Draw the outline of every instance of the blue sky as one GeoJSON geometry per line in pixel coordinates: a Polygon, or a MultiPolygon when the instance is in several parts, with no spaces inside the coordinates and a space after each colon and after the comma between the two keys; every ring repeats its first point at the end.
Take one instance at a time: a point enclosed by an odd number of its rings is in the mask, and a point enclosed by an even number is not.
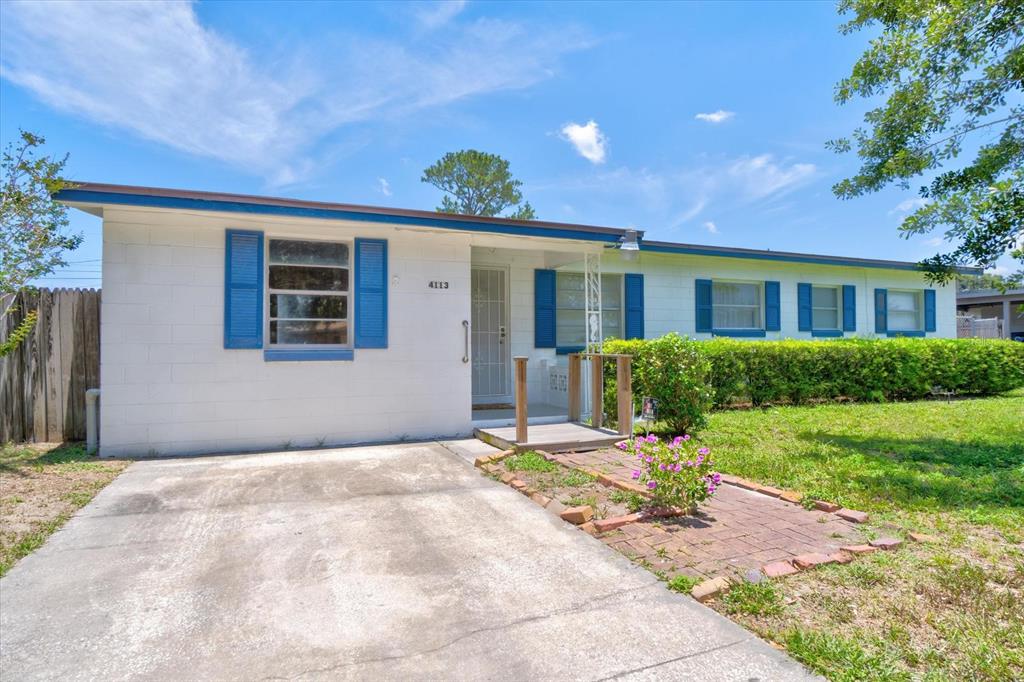
{"type": "MultiPolygon", "coordinates": [[[[825,151],[825,140],[849,133],[860,121],[867,104],[835,105],[832,90],[867,44],[868,35],[841,36],[833,2],[640,4],[354,3],[40,4],[4,2],[0,11],[0,137],[6,145],[21,127],[45,135],[51,153],[70,153],[67,175],[80,180],[236,192],[426,209],[439,204],[439,192],[419,181],[423,169],[448,151],[474,147],[506,157],[541,219],[644,229],[651,239],[915,261],[936,251],[936,234],[904,240],[896,232],[901,216],[914,206],[916,190],[891,189],[853,201],[836,200],[829,188],[856,168],[856,159],[825,151]]],[[[100,221],[75,211],[72,226],[87,237],[66,270],[39,283],[49,286],[98,286],[100,221]]]]}

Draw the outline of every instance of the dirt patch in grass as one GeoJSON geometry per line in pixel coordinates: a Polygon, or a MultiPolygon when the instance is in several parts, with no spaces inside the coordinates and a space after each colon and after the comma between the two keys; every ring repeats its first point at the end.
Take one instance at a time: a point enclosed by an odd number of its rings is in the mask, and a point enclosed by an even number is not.
{"type": "Polygon", "coordinates": [[[716,608],[760,635],[787,648],[791,655],[832,680],[899,680],[916,678],[991,680],[1024,679],[1024,547],[1007,543],[998,532],[964,525],[938,543],[920,544],[908,543],[898,550],[864,556],[847,565],[832,565],[771,582],[770,594],[754,594],[760,587],[745,588],[713,604],[716,608]]]}
{"type": "Polygon", "coordinates": [[[593,508],[595,518],[601,519],[625,515],[638,510],[648,503],[642,496],[601,485],[593,476],[546,460],[538,453],[528,452],[504,459],[501,466],[532,488],[568,507],[588,505],[593,508]]]}
{"type": "Polygon", "coordinates": [[[75,511],[85,505],[129,464],[129,460],[104,460],[88,455],[80,444],[0,445],[0,576],[4,575],[18,560],[43,544],[48,536],[63,525],[75,511]]]}

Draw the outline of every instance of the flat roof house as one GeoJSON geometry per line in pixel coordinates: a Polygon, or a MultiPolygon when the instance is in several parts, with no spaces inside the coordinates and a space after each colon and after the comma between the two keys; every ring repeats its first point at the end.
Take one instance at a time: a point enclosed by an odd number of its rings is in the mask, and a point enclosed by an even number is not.
{"type": "Polygon", "coordinates": [[[704,339],[719,335],[758,339],[893,335],[956,337],[956,294],[954,285],[931,287],[912,263],[648,241],[632,230],[202,192],[85,183],[59,193],[60,201],[103,218],[103,279],[101,337],[101,454],[105,456],[235,451],[469,434],[474,424],[507,417],[500,411],[512,401],[512,356],[529,356],[528,392],[532,415],[564,418],[566,353],[584,346],[588,305],[604,337],[656,337],[673,331],[704,339]]]}

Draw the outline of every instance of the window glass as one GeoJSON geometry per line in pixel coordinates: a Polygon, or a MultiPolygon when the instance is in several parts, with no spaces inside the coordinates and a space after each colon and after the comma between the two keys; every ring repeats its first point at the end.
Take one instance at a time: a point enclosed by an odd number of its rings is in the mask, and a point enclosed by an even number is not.
{"type": "Polygon", "coordinates": [[[917,331],[923,329],[923,321],[921,313],[923,307],[921,303],[922,295],[920,291],[909,291],[889,290],[887,295],[888,317],[888,329],[896,331],[917,331]]]}
{"type": "Polygon", "coordinates": [[[268,288],[269,314],[269,344],[274,345],[347,345],[349,341],[349,246],[343,243],[270,239],[269,244],[268,288]]]}
{"type": "Polygon", "coordinates": [[[812,327],[817,330],[834,330],[839,329],[839,289],[835,287],[826,287],[812,286],[812,327]]]}
{"type": "Polygon", "coordinates": [[[760,283],[745,283],[713,281],[712,286],[713,308],[713,326],[717,329],[762,329],[762,289],[760,283]]]}
{"type": "MultiPolygon", "coordinates": [[[[582,346],[586,344],[585,325],[585,300],[584,277],[582,273],[557,272],[556,277],[556,344],[561,347],[582,346]]],[[[602,275],[602,333],[605,338],[622,338],[622,275],[602,275]]]]}
{"type": "Polygon", "coordinates": [[[348,266],[349,249],[347,244],[313,241],[281,240],[271,240],[269,252],[269,263],[274,264],[290,264],[348,266]]]}

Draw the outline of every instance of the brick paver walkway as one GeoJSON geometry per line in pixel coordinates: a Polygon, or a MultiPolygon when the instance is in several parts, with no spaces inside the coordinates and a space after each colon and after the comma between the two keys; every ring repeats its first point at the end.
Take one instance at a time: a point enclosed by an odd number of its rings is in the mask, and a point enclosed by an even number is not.
{"type": "MultiPolygon", "coordinates": [[[[696,515],[637,522],[604,534],[600,538],[611,547],[672,577],[680,573],[698,577],[711,577],[724,574],[740,576],[765,564],[809,553],[833,554],[842,546],[862,542],[862,536],[855,525],[832,514],[808,510],[796,504],[731,485],[721,485],[711,500],[701,505],[696,515]]],[[[582,453],[563,453],[555,456],[558,461],[567,466],[601,472],[615,480],[631,483],[632,466],[616,449],[582,453]]]]}

